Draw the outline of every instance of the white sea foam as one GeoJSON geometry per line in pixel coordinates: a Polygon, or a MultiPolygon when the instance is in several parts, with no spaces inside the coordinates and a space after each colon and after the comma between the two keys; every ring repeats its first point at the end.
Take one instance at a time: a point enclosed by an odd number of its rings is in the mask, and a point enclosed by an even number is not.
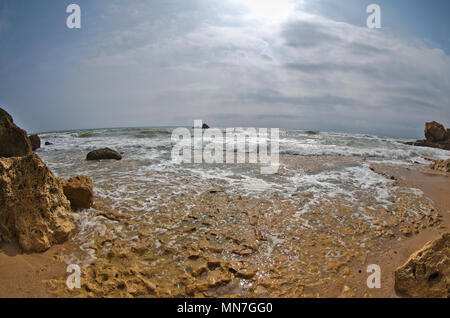
{"type": "MultiPolygon", "coordinates": [[[[414,163],[429,164],[421,157],[449,158],[450,152],[438,149],[409,146],[402,143],[404,140],[365,135],[280,130],[280,153],[309,156],[320,155],[367,157],[366,164],[342,167],[330,167],[316,172],[290,171],[286,174],[265,176],[258,173],[258,169],[250,165],[222,164],[178,164],[171,161],[171,128],[124,128],[50,133],[40,134],[42,141],[50,141],[54,145],[44,146],[37,151],[54,173],[61,177],[68,177],[79,174],[91,175],[95,183],[95,195],[112,203],[112,207],[120,212],[125,208],[140,214],[155,210],[155,205],[163,206],[168,198],[163,198],[158,191],[150,191],[148,185],[157,185],[163,192],[178,195],[188,191],[204,191],[208,189],[208,181],[222,185],[226,191],[262,196],[276,192],[288,196],[296,192],[312,193],[311,197],[303,200],[296,215],[300,216],[324,200],[341,200],[353,205],[357,212],[365,204],[367,208],[388,207],[394,201],[388,189],[392,185],[392,181],[370,170],[369,163],[378,162],[400,165],[410,165],[414,163]],[[85,160],[87,152],[102,147],[108,147],[124,152],[122,162],[89,162],[85,160]]],[[[95,227],[96,219],[92,213],[80,216],[81,236],[101,229],[95,227]]],[[[418,190],[410,190],[413,195],[422,195],[418,190]]]]}

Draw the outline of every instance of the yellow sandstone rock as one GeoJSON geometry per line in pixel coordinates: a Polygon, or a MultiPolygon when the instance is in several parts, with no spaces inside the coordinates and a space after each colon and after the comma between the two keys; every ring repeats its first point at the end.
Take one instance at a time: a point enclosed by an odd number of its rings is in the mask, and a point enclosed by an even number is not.
{"type": "Polygon", "coordinates": [[[66,240],[74,228],[73,217],[70,212],[70,203],[63,194],[63,190],[57,179],[37,155],[32,153],[22,157],[0,158],[0,236],[5,242],[18,241],[23,250],[41,252],[46,250],[54,244],[60,243],[66,240]]]}
{"type": "Polygon", "coordinates": [[[398,291],[412,297],[449,297],[450,277],[450,233],[446,233],[440,238],[434,241],[429,242],[420,250],[411,255],[407,262],[396,270],[395,275],[395,285],[398,291]]]}
{"type": "Polygon", "coordinates": [[[78,176],[74,177],[67,180],[59,179],[62,185],[64,193],[67,198],[70,202],[73,209],[86,209],[90,208],[93,204],[93,183],[91,178],[83,175],[78,176]]]}

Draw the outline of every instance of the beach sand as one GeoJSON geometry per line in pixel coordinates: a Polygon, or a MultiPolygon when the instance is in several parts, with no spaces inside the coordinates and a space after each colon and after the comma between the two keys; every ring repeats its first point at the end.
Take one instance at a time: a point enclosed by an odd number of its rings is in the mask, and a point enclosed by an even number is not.
{"type": "Polygon", "coordinates": [[[0,248],[0,298],[7,298],[11,297],[15,298],[30,297],[53,297],[43,281],[51,279],[57,279],[65,276],[66,265],[59,261],[57,255],[62,246],[55,246],[42,254],[36,253],[24,254],[21,250],[18,244],[7,244],[3,243],[0,248]]]}
{"type": "MultiPolygon", "coordinates": [[[[384,165],[372,165],[374,170],[393,180],[393,186],[420,189],[426,197],[416,200],[409,194],[398,193],[401,200],[386,211],[364,211],[370,214],[373,226],[347,216],[349,209],[347,203],[334,201],[319,204],[320,211],[313,210],[298,216],[298,207],[303,203],[302,192],[288,199],[275,195],[269,199],[249,198],[223,192],[219,185],[209,184],[210,190],[186,196],[174,197],[145,225],[128,214],[120,214],[108,208],[110,202],[106,200],[96,202],[97,213],[107,227],[103,235],[96,235],[89,247],[96,251],[97,259],[82,270],[82,289],[70,291],[65,287],[67,254],[79,253],[76,240],[53,247],[43,254],[22,254],[16,245],[2,244],[0,251],[0,297],[175,297],[179,296],[204,297],[399,297],[394,288],[394,271],[427,242],[437,238],[450,228],[450,178],[420,165],[405,167],[384,165]],[[381,289],[369,289],[366,284],[367,275],[366,269],[369,264],[379,264],[382,272],[381,289]],[[128,241],[116,236],[114,230],[118,223],[130,228],[128,241]],[[424,214],[413,218],[407,213],[408,208],[417,204],[425,206],[424,214]],[[189,215],[183,214],[185,206],[194,206],[189,215]],[[391,212],[394,207],[397,212],[394,217],[391,212]],[[158,229],[155,240],[154,228],[158,229]]],[[[281,160],[292,167],[304,168],[307,162],[317,162],[301,156],[287,156],[281,160]]],[[[339,160],[322,160],[337,165],[351,164],[362,159],[339,157],[339,160]]]]}

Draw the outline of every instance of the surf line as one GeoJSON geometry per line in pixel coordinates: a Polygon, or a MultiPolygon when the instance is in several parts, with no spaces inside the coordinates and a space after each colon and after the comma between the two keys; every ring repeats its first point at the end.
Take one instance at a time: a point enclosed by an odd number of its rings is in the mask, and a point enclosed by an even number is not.
{"type": "Polygon", "coordinates": [[[270,128],[270,136],[267,128],[225,128],[225,135],[220,128],[209,128],[205,129],[201,119],[194,122],[193,137],[189,128],[177,128],[173,130],[171,140],[174,145],[172,149],[172,161],[176,163],[194,163],[198,164],[205,163],[211,164],[215,163],[238,164],[248,163],[253,164],[260,164],[261,174],[273,174],[277,172],[279,167],[279,128],[270,128]]]}

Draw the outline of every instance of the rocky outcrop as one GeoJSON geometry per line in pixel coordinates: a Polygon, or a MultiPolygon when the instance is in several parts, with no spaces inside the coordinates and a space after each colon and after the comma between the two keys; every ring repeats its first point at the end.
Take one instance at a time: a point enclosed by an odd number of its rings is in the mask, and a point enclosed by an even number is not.
{"type": "Polygon", "coordinates": [[[121,154],[118,152],[109,148],[102,148],[104,149],[100,149],[89,152],[86,158],[86,160],[97,160],[110,159],[121,160],[122,158],[121,154]]]}
{"type": "Polygon", "coordinates": [[[17,241],[23,250],[41,252],[46,250],[54,244],[61,243],[67,239],[75,227],[70,210],[70,204],[63,192],[61,184],[37,155],[31,152],[26,157],[0,158],[0,236],[2,240],[8,242],[17,241]]]}
{"type": "Polygon", "coordinates": [[[35,135],[28,136],[31,144],[33,152],[41,147],[41,141],[39,136],[35,134],[35,135]]]}
{"type": "Polygon", "coordinates": [[[425,133],[426,140],[418,140],[414,142],[408,142],[405,144],[416,146],[427,147],[438,148],[446,150],[450,150],[450,136],[449,129],[445,130],[443,125],[434,121],[427,123],[426,122],[425,133]]]}
{"type": "Polygon", "coordinates": [[[430,168],[434,170],[445,172],[450,172],[450,159],[446,160],[434,160],[433,159],[434,163],[430,165],[430,168]]]}
{"type": "Polygon", "coordinates": [[[93,204],[93,197],[94,199],[93,190],[93,183],[91,177],[80,175],[66,180],[60,179],[63,189],[65,195],[70,202],[73,209],[86,209],[90,208],[93,204]]]}
{"type": "Polygon", "coordinates": [[[420,250],[411,255],[407,262],[396,270],[395,275],[395,286],[398,291],[406,295],[413,297],[449,297],[450,279],[450,233],[446,233],[440,238],[434,241],[429,242],[420,250]]]}
{"type": "Polygon", "coordinates": [[[45,144],[47,146],[52,145],[54,144],[48,141],[46,141],[45,144]]]}
{"type": "Polygon", "coordinates": [[[205,122],[202,126],[202,129],[209,129],[210,128],[209,125],[208,126],[205,122]]]}
{"type": "Polygon", "coordinates": [[[450,140],[448,140],[441,142],[429,142],[425,140],[419,140],[415,142],[407,142],[404,144],[410,145],[424,147],[438,148],[446,150],[450,150],[450,140]]]}
{"type": "Polygon", "coordinates": [[[12,117],[4,110],[0,108],[0,157],[9,157],[24,156],[32,151],[31,144],[28,137],[26,132],[14,124],[12,117]]]}
{"type": "Polygon", "coordinates": [[[447,139],[447,134],[445,129],[443,125],[437,122],[433,121],[434,122],[430,122],[426,123],[425,132],[424,130],[425,136],[427,141],[431,142],[435,142],[442,141],[447,139]]]}

